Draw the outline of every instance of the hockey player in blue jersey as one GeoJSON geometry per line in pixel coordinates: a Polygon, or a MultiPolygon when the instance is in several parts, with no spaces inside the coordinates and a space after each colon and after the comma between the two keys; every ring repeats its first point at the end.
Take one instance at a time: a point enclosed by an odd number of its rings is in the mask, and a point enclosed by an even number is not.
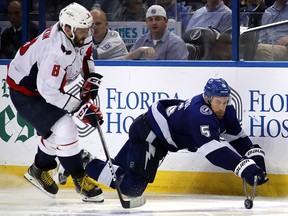
{"type": "MultiPolygon", "coordinates": [[[[200,152],[213,164],[217,166],[233,172],[238,176],[246,180],[248,184],[253,185],[254,180],[254,176],[258,176],[258,186],[268,181],[265,165],[264,156],[264,152],[259,145],[253,145],[249,138],[242,129],[236,116],[236,112],[233,105],[229,104],[230,96],[230,88],[224,79],[219,79],[209,79],[204,89],[204,93],[187,100],[169,99],[157,101],[150,106],[147,112],[137,117],[130,127],[128,140],[113,160],[115,166],[116,174],[120,182],[120,187],[123,194],[133,197],[140,196],[146,188],[148,183],[152,183],[155,177],[160,161],[164,158],[168,151],[173,152],[183,149],[187,149],[192,152],[200,152]],[[220,142],[220,137],[223,137],[238,153],[228,148],[224,143],[220,142]],[[151,157],[146,157],[148,152],[151,157]]],[[[97,181],[113,188],[113,184],[111,174],[108,166],[105,162],[98,159],[93,159],[86,167],[86,171],[88,175],[97,181]]]]}

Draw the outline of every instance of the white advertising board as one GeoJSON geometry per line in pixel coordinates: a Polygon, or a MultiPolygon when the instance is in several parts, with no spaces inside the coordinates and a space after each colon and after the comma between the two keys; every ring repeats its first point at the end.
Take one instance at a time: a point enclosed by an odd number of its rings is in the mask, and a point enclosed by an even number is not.
{"type": "MultiPolygon", "coordinates": [[[[237,114],[246,132],[251,138],[253,142],[261,145],[266,152],[267,162],[267,167],[270,173],[281,174],[288,173],[288,159],[286,155],[288,151],[287,139],[288,135],[288,93],[286,81],[288,77],[287,70],[283,68],[250,68],[220,67],[165,67],[151,66],[147,67],[129,66],[96,66],[96,71],[104,75],[99,93],[100,97],[100,103],[105,122],[102,126],[110,152],[111,156],[115,155],[125,142],[128,136],[127,132],[132,121],[140,114],[146,111],[149,105],[160,98],[188,98],[203,92],[203,88],[209,77],[222,77],[232,86],[232,102],[237,110],[237,114]]],[[[5,80],[6,76],[6,66],[0,66],[1,86],[0,121],[0,165],[30,165],[34,159],[38,144],[40,140],[33,129],[19,118],[15,109],[10,101],[8,87],[5,80]]],[[[224,171],[212,165],[199,153],[190,153],[186,151],[182,151],[175,153],[170,153],[159,169],[178,171],[224,171]]],[[[104,155],[98,135],[96,131],[75,119],[78,125],[81,145],[97,156],[104,155]]],[[[80,78],[67,87],[67,91],[75,90],[73,83],[79,86],[80,78]]],[[[41,115],[38,120],[41,121],[41,115]]]]}
{"type": "MultiPolygon", "coordinates": [[[[142,35],[147,33],[150,30],[148,30],[146,22],[109,22],[109,28],[117,31],[120,35],[126,45],[134,44],[137,39],[142,35]]],[[[169,19],[167,26],[169,30],[180,36],[181,34],[181,22],[177,22],[173,19],[169,19]]]]}

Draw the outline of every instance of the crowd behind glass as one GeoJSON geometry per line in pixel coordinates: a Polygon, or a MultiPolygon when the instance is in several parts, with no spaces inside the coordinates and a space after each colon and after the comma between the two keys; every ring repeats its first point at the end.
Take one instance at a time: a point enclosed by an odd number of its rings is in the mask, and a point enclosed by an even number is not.
{"type": "MultiPolygon", "coordinates": [[[[145,22],[147,9],[152,5],[157,4],[162,6],[166,11],[168,20],[173,20],[180,23],[181,27],[181,31],[176,32],[178,36],[182,37],[188,48],[189,52],[189,60],[232,60],[232,13],[227,14],[227,21],[216,28],[193,26],[197,12],[206,6],[209,1],[217,1],[215,0],[116,0],[76,0],[72,1],[66,0],[59,0],[55,1],[46,1],[45,6],[46,10],[45,19],[49,23],[58,21],[59,11],[64,7],[72,2],[76,2],[83,5],[90,11],[95,8],[101,8],[106,14],[108,23],[117,22],[145,22]],[[195,13],[194,22],[189,22],[195,13]]],[[[241,34],[239,44],[239,54],[240,60],[277,61],[287,60],[287,54],[288,36],[286,41],[286,33],[288,29],[288,24],[282,25],[255,31],[246,31],[257,27],[281,21],[285,21],[288,16],[288,11],[287,0],[241,0],[239,3],[239,25],[241,34]],[[272,17],[264,15],[266,9],[272,17]],[[276,35],[278,31],[281,31],[280,36],[276,35]]],[[[9,14],[7,8],[10,1],[6,0],[1,0],[0,5],[0,38],[10,19],[13,14],[9,14]]],[[[28,0],[29,20],[37,24],[39,7],[38,0],[28,0]]],[[[224,5],[232,11],[232,0],[223,0],[224,5]]],[[[219,13],[212,16],[215,18],[224,14],[219,13]]],[[[128,51],[132,44],[126,44],[128,51]]],[[[12,58],[6,56],[0,55],[0,58],[12,58]]],[[[45,29],[38,29],[39,34],[45,29]]],[[[4,46],[1,40],[1,51],[4,46]]]]}

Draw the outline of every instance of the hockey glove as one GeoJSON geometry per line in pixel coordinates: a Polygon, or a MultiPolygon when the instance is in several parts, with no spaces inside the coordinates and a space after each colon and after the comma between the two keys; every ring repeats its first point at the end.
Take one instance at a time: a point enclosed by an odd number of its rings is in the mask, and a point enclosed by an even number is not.
{"type": "Polygon", "coordinates": [[[97,96],[98,95],[98,91],[101,81],[101,79],[103,76],[97,73],[91,73],[88,78],[84,81],[80,94],[80,96],[81,100],[85,100],[87,101],[90,99],[94,100],[97,96]]]}
{"type": "Polygon", "coordinates": [[[255,162],[251,159],[243,158],[240,162],[236,167],[234,171],[235,175],[236,175],[246,180],[246,181],[249,185],[253,186],[254,182],[254,176],[257,176],[258,181],[258,185],[261,185],[267,182],[268,180],[266,173],[258,166],[257,166],[255,162]]]}
{"type": "Polygon", "coordinates": [[[81,120],[85,123],[89,124],[94,127],[98,126],[97,125],[97,122],[98,120],[100,125],[103,124],[103,116],[101,110],[100,112],[100,107],[96,106],[89,102],[82,102],[76,112],[75,111],[73,115],[75,116],[81,120]]]}
{"type": "Polygon", "coordinates": [[[253,159],[258,166],[265,172],[266,172],[265,159],[264,161],[265,153],[261,147],[258,145],[256,144],[252,146],[245,154],[246,157],[249,158],[253,159]]]}

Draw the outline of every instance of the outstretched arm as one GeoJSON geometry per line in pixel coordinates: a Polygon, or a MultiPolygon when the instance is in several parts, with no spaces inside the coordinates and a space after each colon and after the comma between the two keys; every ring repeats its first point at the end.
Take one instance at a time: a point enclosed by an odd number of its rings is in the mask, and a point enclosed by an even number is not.
{"type": "Polygon", "coordinates": [[[264,184],[268,179],[265,171],[257,165],[253,159],[245,157],[243,158],[235,152],[230,149],[219,142],[214,140],[209,143],[203,145],[199,150],[203,152],[204,148],[206,151],[206,158],[213,164],[224,169],[233,171],[237,176],[242,178],[246,180],[248,184],[253,185],[254,181],[254,176],[258,176],[258,185],[264,184]],[[214,147],[219,145],[219,148],[214,147]],[[204,145],[211,145],[209,147],[204,145]]]}
{"type": "Polygon", "coordinates": [[[142,46],[144,47],[139,47],[139,48],[127,54],[125,57],[126,60],[141,59],[155,59],[156,55],[155,56],[155,51],[153,47],[146,47],[142,46]]]}

